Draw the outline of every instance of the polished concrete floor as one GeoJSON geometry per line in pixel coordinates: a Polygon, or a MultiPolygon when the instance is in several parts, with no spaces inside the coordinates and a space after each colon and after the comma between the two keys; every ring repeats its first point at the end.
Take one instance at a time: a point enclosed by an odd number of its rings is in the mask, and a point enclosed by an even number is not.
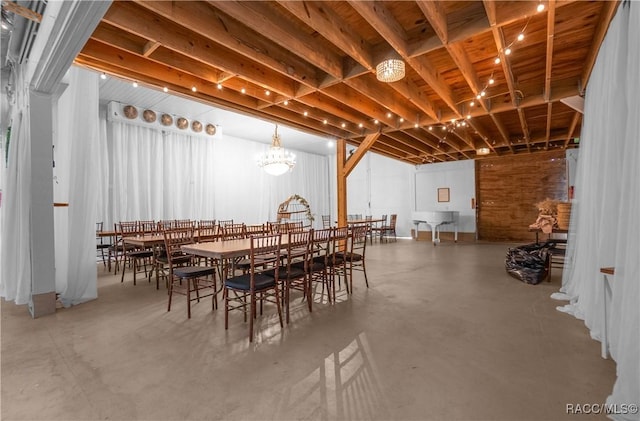
{"type": "Polygon", "coordinates": [[[3,420],[333,420],[555,420],[574,417],[566,414],[567,404],[603,403],[610,393],[615,379],[615,363],[601,359],[599,343],[590,338],[584,323],[555,309],[560,303],[548,297],[559,288],[561,271],[556,270],[550,282],[531,287],[508,276],[503,268],[507,244],[443,243],[436,247],[427,242],[400,240],[396,243],[374,245],[366,250],[370,288],[366,288],[361,274],[357,274],[355,292],[349,297],[341,290],[336,305],[317,302],[311,315],[297,296],[293,305],[292,323],[280,330],[273,306],[257,322],[257,339],[252,345],[248,340],[248,330],[239,313],[231,315],[229,331],[224,330],[224,310],[211,311],[211,301],[195,304],[191,321],[186,318],[186,304],[180,295],[170,313],[166,311],[167,292],[143,281],[134,286],[130,277],[123,282],[99,268],[99,299],[38,319],[30,319],[26,308],[2,302],[1,416],[3,420]]]}

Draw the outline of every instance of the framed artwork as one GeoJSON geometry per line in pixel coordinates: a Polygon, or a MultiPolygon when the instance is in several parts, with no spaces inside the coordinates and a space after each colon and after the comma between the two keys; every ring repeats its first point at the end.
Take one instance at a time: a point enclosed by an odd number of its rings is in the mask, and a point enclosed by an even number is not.
{"type": "Polygon", "coordinates": [[[438,202],[449,202],[450,200],[450,195],[449,188],[438,188],[437,191],[437,196],[438,202]]]}

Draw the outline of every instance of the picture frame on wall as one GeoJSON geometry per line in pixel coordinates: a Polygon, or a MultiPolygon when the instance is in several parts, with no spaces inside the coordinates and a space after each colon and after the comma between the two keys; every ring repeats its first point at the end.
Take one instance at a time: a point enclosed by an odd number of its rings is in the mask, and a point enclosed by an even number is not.
{"type": "Polygon", "coordinates": [[[437,191],[437,198],[438,202],[449,202],[450,200],[450,193],[449,188],[438,188],[437,191]]]}

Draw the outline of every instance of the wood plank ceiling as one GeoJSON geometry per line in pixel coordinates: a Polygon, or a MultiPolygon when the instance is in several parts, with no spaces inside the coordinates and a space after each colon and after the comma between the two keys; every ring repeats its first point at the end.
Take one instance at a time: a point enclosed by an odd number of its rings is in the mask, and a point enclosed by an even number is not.
{"type": "Polygon", "coordinates": [[[371,148],[375,152],[413,164],[419,164],[477,158],[478,148],[489,148],[490,156],[538,152],[555,148],[577,147],[583,115],[564,103],[583,96],[596,55],[619,2],[605,1],[269,1],[202,1],[115,1],[74,62],[80,65],[205,102],[247,113],[309,131],[344,139],[357,146],[371,133],[381,133],[371,148]],[[406,76],[400,81],[387,83],[376,80],[375,65],[389,57],[401,58],[406,64],[406,76]]]}

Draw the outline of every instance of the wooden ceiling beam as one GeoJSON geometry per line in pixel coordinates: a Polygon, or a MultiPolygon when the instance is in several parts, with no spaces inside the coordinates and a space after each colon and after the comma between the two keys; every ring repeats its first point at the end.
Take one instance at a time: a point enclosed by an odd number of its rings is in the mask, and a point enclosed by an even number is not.
{"type": "Polygon", "coordinates": [[[366,40],[361,37],[357,32],[328,6],[320,2],[298,1],[278,1],[278,4],[290,12],[308,26],[312,28],[334,45],[352,58],[370,72],[375,67],[372,56],[371,47],[366,40]]]}
{"type": "Polygon", "coordinates": [[[499,132],[502,137],[503,141],[506,146],[508,146],[512,153],[515,152],[511,144],[510,137],[508,132],[501,120],[500,120],[496,114],[491,114],[490,116],[494,124],[498,129],[499,132]]]}
{"type": "MultiPolygon", "coordinates": [[[[205,92],[211,96],[229,101],[236,102],[243,107],[257,108],[257,101],[251,97],[238,94],[231,90],[218,90],[213,83],[203,83],[203,79],[189,74],[177,71],[171,67],[159,65],[143,57],[114,48],[95,40],[90,39],[85,45],[79,56],[83,60],[79,62],[91,63],[100,67],[100,70],[131,80],[130,73],[142,75],[147,79],[155,81],[151,84],[160,89],[168,84],[172,85],[172,91],[177,86],[186,87],[197,86],[199,91],[205,92]]],[[[138,78],[138,82],[144,82],[138,78]]]]}
{"type": "Polygon", "coordinates": [[[574,136],[574,133],[579,122],[580,122],[582,115],[581,113],[576,111],[574,114],[572,121],[568,130],[564,145],[565,150],[568,147],[569,143],[574,136]]]}
{"type": "Polygon", "coordinates": [[[384,133],[384,137],[391,139],[408,147],[415,151],[413,153],[418,155],[423,154],[434,155],[436,148],[421,141],[403,132],[394,132],[392,133],[384,133]]]}
{"type": "Polygon", "coordinates": [[[417,0],[416,3],[429,22],[432,28],[445,47],[449,42],[447,21],[446,12],[442,3],[438,1],[417,0]]]}
{"type": "Polygon", "coordinates": [[[343,121],[350,122],[362,121],[365,128],[377,131],[377,126],[364,114],[347,109],[346,109],[338,102],[320,92],[314,92],[312,94],[296,98],[297,101],[313,108],[321,110],[332,116],[332,124],[338,124],[343,121]]]}
{"type": "Polygon", "coordinates": [[[142,56],[147,57],[153,53],[157,48],[161,46],[161,44],[157,42],[153,41],[149,41],[144,45],[142,56]]]}
{"type": "Polygon", "coordinates": [[[548,148],[549,144],[549,140],[551,131],[552,119],[552,113],[553,103],[549,101],[547,108],[547,118],[546,127],[545,138],[546,136],[545,148],[548,148]]]}
{"type": "Polygon", "coordinates": [[[393,148],[399,152],[397,153],[404,154],[414,156],[418,156],[422,154],[427,154],[424,152],[411,146],[405,144],[385,135],[381,135],[377,140],[377,144],[382,144],[393,148]]]}
{"type": "Polygon", "coordinates": [[[234,73],[263,87],[286,96],[293,96],[297,85],[293,80],[277,73],[256,62],[239,59],[236,54],[211,45],[212,41],[189,32],[165,18],[145,15],[142,8],[130,2],[117,2],[106,13],[103,20],[121,29],[135,34],[141,37],[159,42],[165,47],[189,57],[230,73],[234,73]]]}
{"type": "Polygon", "coordinates": [[[227,1],[211,1],[210,4],[238,21],[260,33],[269,34],[270,39],[299,57],[309,62],[328,74],[339,80],[343,79],[342,68],[342,58],[324,46],[321,41],[299,30],[293,25],[287,25],[285,18],[265,2],[227,1]]]}
{"type": "MultiPolygon", "coordinates": [[[[474,96],[477,96],[483,89],[481,85],[476,71],[466,52],[462,42],[449,43],[446,13],[440,2],[421,0],[417,2],[421,10],[442,42],[451,57],[458,67],[474,96]]],[[[493,146],[487,141],[487,135],[481,129],[475,128],[479,135],[489,147],[493,150],[493,146]]],[[[489,100],[480,99],[478,102],[488,115],[490,110],[487,104],[489,100]]]]}
{"type": "MultiPolygon", "coordinates": [[[[387,116],[388,109],[373,101],[369,98],[362,95],[345,84],[339,84],[323,89],[322,93],[337,101],[345,104],[351,108],[360,112],[372,118],[377,119],[382,124],[392,125],[392,123],[387,116]]],[[[357,124],[357,121],[351,122],[357,124]]]]}
{"type": "Polygon", "coordinates": [[[519,109],[517,109],[521,127],[524,135],[524,139],[526,143],[527,148],[530,152],[530,145],[529,143],[530,139],[530,135],[528,126],[525,114],[524,109],[520,107],[517,108],[519,109]]]}
{"type": "Polygon", "coordinates": [[[294,112],[283,107],[271,107],[260,111],[263,116],[267,115],[279,122],[307,131],[311,131],[322,136],[331,136],[342,139],[347,132],[343,130],[331,126],[327,126],[313,119],[309,119],[304,117],[298,113],[294,112]]]}
{"type": "MultiPolygon", "coordinates": [[[[400,95],[406,99],[419,110],[424,113],[435,122],[439,120],[438,113],[433,105],[422,90],[417,87],[412,81],[405,77],[403,80],[389,84],[391,88],[396,90],[400,95]]],[[[419,122],[425,123],[424,119],[416,122],[419,122]]],[[[416,116],[417,119],[420,116],[416,116]]]]}
{"type": "Polygon", "coordinates": [[[547,102],[551,95],[551,87],[553,56],[555,28],[555,12],[556,0],[549,0],[547,10],[547,32],[546,53],[545,74],[544,97],[547,102]]]}
{"type": "Polygon", "coordinates": [[[291,53],[285,48],[278,48],[259,34],[255,33],[250,37],[243,36],[248,29],[234,20],[228,18],[205,3],[201,2],[185,2],[151,1],[135,0],[138,4],[148,10],[220,44],[251,60],[257,61],[267,66],[274,71],[291,78],[302,84],[318,87],[319,83],[315,68],[291,53]]]}
{"type": "Polygon", "coordinates": [[[419,113],[417,109],[407,106],[403,98],[399,98],[395,91],[385,86],[381,87],[376,85],[371,79],[375,78],[372,74],[371,76],[363,77],[356,79],[345,80],[344,83],[345,84],[398,116],[409,121],[415,121],[416,117],[419,113]]]}
{"type": "MultiPolygon", "coordinates": [[[[340,124],[334,117],[332,114],[327,113],[321,109],[315,108],[311,108],[302,103],[297,100],[291,100],[286,106],[282,105],[281,108],[284,108],[303,116],[308,119],[313,119],[323,124],[326,119],[328,125],[336,127],[336,129],[340,129],[340,124]],[[304,116],[304,111],[308,111],[308,115],[304,116]]],[[[349,125],[342,130],[354,135],[362,135],[363,129],[359,129],[353,125],[349,125]]],[[[374,131],[374,127],[367,128],[374,131]]]]}
{"type": "Polygon", "coordinates": [[[373,26],[376,30],[391,46],[425,81],[444,101],[460,118],[460,113],[458,109],[457,102],[450,88],[444,81],[443,77],[439,72],[424,56],[414,57],[410,57],[407,39],[407,34],[391,13],[382,2],[372,2],[366,1],[350,0],[349,3],[357,12],[373,26]]]}

